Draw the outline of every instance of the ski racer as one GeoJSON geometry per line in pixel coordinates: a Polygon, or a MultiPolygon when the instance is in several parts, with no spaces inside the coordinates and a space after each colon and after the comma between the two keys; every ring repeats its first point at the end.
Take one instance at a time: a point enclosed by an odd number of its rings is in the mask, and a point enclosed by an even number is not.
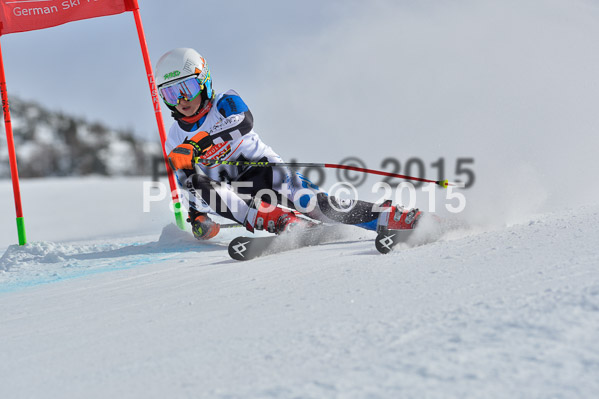
{"type": "Polygon", "coordinates": [[[156,82],[160,96],[170,110],[175,121],[170,129],[165,145],[168,161],[176,176],[179,185],[187,192],[189,201],[189,218],[194,236],[199,240],[209,239],[217,235],[221,227],[207,215],[213,212],[243,225],[250,231],[265,229],[278,235],[294,226],[308,223],[298,216],[298,211],[317,221],[342,223],[360,226],[371,230],[384,229],[412,229],[420,213],[417,209],[407,210],[399,206],[392,208],[390,202],[378,207],[371,203],[357,200],[348,202],[338,201],[321,190],[300,174],[285,167],[262,167],[202,164],[201,159],[279,163],[284,162],[273,149],[264,143],[254,129],[254,118],[247,105],[236,91],[230,90],[217,94],[213,89],[210,69],[205,60],[197,51],[187,48],[177,48],[166,53],[159,59],[156,69],[156,82]],[[284,204],[289,211],[275,205],[284,204]]]}

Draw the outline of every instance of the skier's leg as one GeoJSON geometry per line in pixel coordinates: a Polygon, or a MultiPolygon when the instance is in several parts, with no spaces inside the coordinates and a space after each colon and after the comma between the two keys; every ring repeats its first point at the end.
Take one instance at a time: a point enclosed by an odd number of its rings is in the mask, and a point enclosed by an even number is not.
{"type": "Polygon", "coordinates": [[[215,181],[204,175],[194,174],[187,181],[188,190],[197,197],[201,198],[204,203],[208,204],[211,210],[224,217],[239,223],[243,223],[248,212],[249,207],[245,201],[245,197],[238,194],[228,184],[215,181]]]}
{"type": "Polygon", "coordinates": [[[195,174],[191,171],[183,170],[178,170],[175,175],[178,184],[182,189],[182,194],[180,198],[183,204],[187,205],[188,213],[187,223],[190,223],[193,235],[199,240],[207,240],[216,236],[220,230],[220,225],[211,219],[207,213],[214,213],[205,201],[200,197],[196,197],[191,181],[191,177],[195,174]]]}
{"type": "MultiPolygon", "coordinates": [[[[304,223],[292,212],[276,206],[280,205],[293,208],[293,204],[289,204],[287,200],[276,188],[280,186],[285,177],[285,172],[280,170],[280,168],[264,167],[252,167],[242,174],[242,179],[232,183],[234,185],[237,192],[253,199],[250,204],[245,221],[245,227],[252,232],[254,229],[263,230],[278,234],[304,223]]],[[[280,158],[273,153],[258,160],[260,162],[283,162],[280,158]]]]}
{"type": "Polygon", "coordinates": [[[243,175],[243,181],[235,181],[230,184],[217,182],[203,175],[198,174],[191,176],[188,180],[188,188],[191,193],[209,205],[211,209],[219,215],[242,224],[250,231],[265,229],[274,233],[280,233],[300,222],[294,214],[277,207],[277,194],[272,188],[272,168],[253,168],[243,175]],[[255,196],[265,201],[261,205],[258,200],[256,207],[248,205],[255,196]]]}
{"type": "Polygon", "coordinates": [[[339,201],[335,196],[329,196],[326,192],[321,192],[316,195],[317,200],[318,210],[324,217],[335,222],[358,226],[370,230],[376,230],[381,210],[380,206],[374,203],[358,200],[339,201]]]}
{"type": "Polygon", "coordinates": [[[418,209],[408,210],[400,206],[393,207],[390,202],[379,204],[358,200],[339,200],[323,191],[299,173],[292,173],[287,180],[292,188],[286,191],[288,197],[294,204],[295,208],[313,219],[328,223],[343,223],[375,231],[382,228],[387,229],[412,229],[420,213],[418,209]]]}

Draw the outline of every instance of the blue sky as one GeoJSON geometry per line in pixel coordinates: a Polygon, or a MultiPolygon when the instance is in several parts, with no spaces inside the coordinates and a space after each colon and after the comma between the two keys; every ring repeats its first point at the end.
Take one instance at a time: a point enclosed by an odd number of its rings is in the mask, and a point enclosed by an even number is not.
{"type": "MultiPolygon", "coordinates": [[[[2,43],[9,93],[30,100],[34,100],[48,107],[83,116],[92,120],[102,120],[112,126],[133,128],[138,134],[152,136],[156,130],[132,13],[76,22],[44,30],[2,36],[2,43]]],[[[162,2],[141,0],[139,4],[153,66],[163,53],[175,47],[193,47],[205,55],[214,70],[215,84],[223,90],[229,86],[252,85],[245,82],[262,73],[260,66],[269,60],[259,58],[258,54],[286,47],[289,41],[319,33],[360,2],[332,1],[323,5],[316,1],[289,2],[263,1],[206,2],[190,1],[162,2]]]]}

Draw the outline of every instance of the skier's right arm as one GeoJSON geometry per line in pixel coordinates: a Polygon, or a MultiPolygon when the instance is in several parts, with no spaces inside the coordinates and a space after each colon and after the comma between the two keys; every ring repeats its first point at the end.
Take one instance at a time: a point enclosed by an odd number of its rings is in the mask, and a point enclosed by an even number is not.
{"type": "Polygon", "coordinates": [[[168,155],[168,161],[173,171],[193,169],[194,159],[206,152],[213,144],[212,139],[208,133],[204,131],[198,133],[190,139],[186,138],[184,142],[175,147],[168,155]]]}

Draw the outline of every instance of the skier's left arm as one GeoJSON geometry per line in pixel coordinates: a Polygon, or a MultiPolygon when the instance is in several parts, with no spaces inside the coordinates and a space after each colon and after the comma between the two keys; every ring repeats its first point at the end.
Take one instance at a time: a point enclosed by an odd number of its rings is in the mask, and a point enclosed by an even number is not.
{"type": "Polygon", "coordinates": [[[215,128],[211,133],[212,140],[216,144],[237,139],[251,132],[253,128],[253,116],[249,108],[241,98],[240,96],[236,94],[226,94],[220,99],[216,105],[219,112],[224,118],[215,128]]]}

